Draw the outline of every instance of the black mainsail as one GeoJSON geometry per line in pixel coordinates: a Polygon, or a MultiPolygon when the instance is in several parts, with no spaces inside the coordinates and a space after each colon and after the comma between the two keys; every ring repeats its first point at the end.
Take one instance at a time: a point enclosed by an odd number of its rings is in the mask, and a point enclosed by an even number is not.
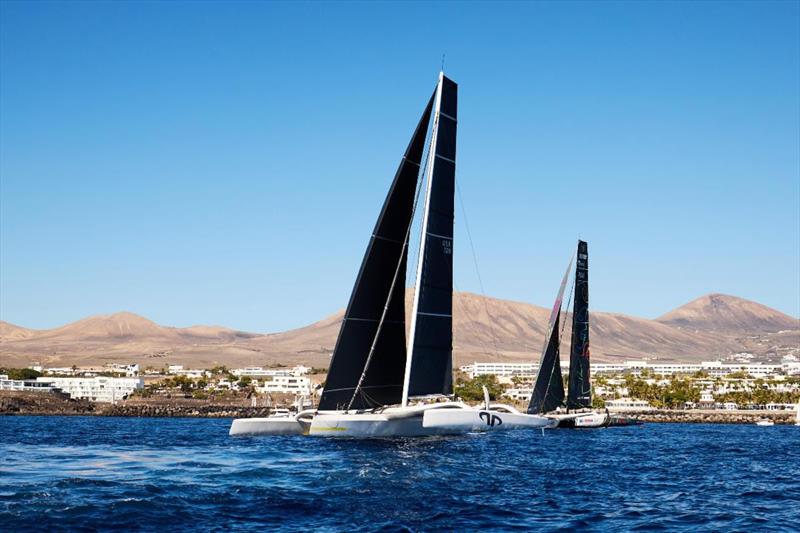
{"type": "Polygon", "coordinates": [[[357,277],[333,353],[325,387],[319,405],[319,410],[340,410],[348,407],[362,409],[399,403],[402,398],[406,359],[405,306],[404,301],[408,230],[412,222],[417,183],[434,100],[435,92],[424,111],[397,171],[372,234],[357,277]],[[367,360],[371,350],[374,356],[367,368],[367,360]],[[359,394],[354,396],[357,386],[359,394]]]}
{"type": "Polygon", "coordinates": [[[573,316],[567,408],[571,409],[590,408],[592,404],[590,377],[589,317],[588,304],[589,299],[588,286],[588,250],[586,241],[578,240],[573,316]]]}
{"type": "Polygon", "coordinates": [[[562,279],[557,297],[554,303],[549,320],[549,328],[545,336],[545,344],[540,361],[540,365],[530,403],[527,410],[528,414],[538,414],[550,412],[563,404],[565,395],[560,366],[560,345],[559,326],[563,297],[572,264],[572,258],[562,279]]]}
{"type": "Polygon", "coordinates": [[[410,333],[412,342],[406,371],[403,404],[407,404],[408,396],[452,395],[452,340],[453,238],[457,113],[457,83],[440,74],[430,153],[426,207],[422,224],[422,234],[421,249],[417,271],[417,281],[410,333]]]}

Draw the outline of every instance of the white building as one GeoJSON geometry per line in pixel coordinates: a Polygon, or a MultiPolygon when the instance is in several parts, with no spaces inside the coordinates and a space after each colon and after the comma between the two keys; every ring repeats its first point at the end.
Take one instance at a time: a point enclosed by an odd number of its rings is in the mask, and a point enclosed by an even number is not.
{"type": "Polygon", "coordinates": [[[653,409],[647,401],[628,398],[622,398],[618,399],[610,399],[605,401],[605,405],[610,411],[615,410],[651,410],[653,409]]]}
{"type": "Polygon", "coordinates": [[[184,376],[190,378],[197,379],[205,377],[209,377],[212,375],[209,371],[201,369],[186,369],[181,365],[169,365],[167,371],[168,374],[173,375],[177,375],[184,376]]]}
{"type": "Polygon", "coordinates": [[[0,375],[0,390],[11,391],[38,392],[49,392],[53,390],[52,385],[48,383],[40,383],[35,380],[10,380],[7,375],[0,375]]]}
{"type": "Polygon", "coordinates": [[[467,373],[472,378],[482,375],[511,376],[517,375],[520,376],[534,376],[538,371],[538,364],[528,363],[481,363],[475,362],[471,365],[460,366],[460,371],[467,373]]]}
{"type": "Polygon", "coordinates": [[[249,367],[234,369],[230,373],[238,377],[245,377],[245,376],[253,378],[265,377],[288,376],[302,376],[307,374],[311,369],[301,364],[290,369],[288,368],[277,368],[265,369],[262,367],[249,367]]]}
{"type": "MultiPolygon", "coordinates": [[[[657,375],[693,374],[702,371],[713,377],[723,377],[735,372],[743,372],[754,377],[764,377],[776,375],[783,373],[789,375],[800,374],[800,363],[794,362],[785,362],[781,364],[741,363],[724,363],[717,361],[707,361],[699,363],[650,363],[646,361],[630,360],[622,363],[593,363],[590,368],[593,374],[613,373],[611,374],[628,373],[638,375],[647,370],[657,375]]],[[[481,375],[493,374],[499,377],[504,376],[534,376],[538,371],[538,364],[528,363],[480,363],[476,362],[471,365],[460,366],[461,371],[467,373],[472,378],[481,375]]],[[[568,361],[561,361],[562,369],[568,369],[568,361]]]]}
{"type": "Polygon", "coordinates": [[[72,378],[52,377],[37,377],[38,382],[50,384],[64,392],[74,399],[85,399],[96,402],[114,403],[125,398],[136,390],[144,387],[144,381],[140,378],[117,378],[97,376],[98,377],[76,377],[72,378]]]}
{"type": "Polygon", "coordinates": [[[116,372],[124,372],[127,377],[135,377],[139,375],[140,369],[139,365],[134,363],[130,364],[111,363],[105,366],[110,368],[116,372]]]}
{"type": "Polygon", "coordinates": [[[532,394],[532,388],[509,388],[504,391],[503,396],[511,399],[517,401],[529,402],[531,398],[532,394]]]}
{"type": "Polygon", "coordinates": [[[273,376],[271,380],[264,381],[262,385],[256,389],[260,393],[287,393],[303,395],[311,395],[312,389],[311,381],[308,377],[294,376],[273,376]]]}

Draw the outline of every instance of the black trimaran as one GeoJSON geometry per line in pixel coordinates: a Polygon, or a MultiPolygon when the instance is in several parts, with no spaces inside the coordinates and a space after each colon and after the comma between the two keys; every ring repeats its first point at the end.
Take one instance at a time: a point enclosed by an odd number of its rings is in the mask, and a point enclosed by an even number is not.
{"type": "Polygon", "coordinates": [[[603,427],[611,425],[627,425],[636,424],[635,420],[612,416],[607,412],[592,412],[592,394],[590,377],[589,306],[588,275],[588,247],[586,241],[578,240],[574,285],[574,298],[568,384],[566,402],[560,363],[560,332],[561,308],[565,289],[572,265],[572,259],[563,277],[556,300],[551,313],[539,370],[528,408],[528,413],[546,415],[557,421],[559,427],[603,427]],[[565,412],[556,412],[561,408],[566,408],[565,412]]]}
{"type": "Polygon", "coordinates": [[[287,418],[236,419],[231,428],[231,434],[266,434],[305,433],[328,436],[407,436],[459,432],[469,429],[423,425],[424,413],[431,410],[476,410],[460,402],[440,401],[452,395],[452,345],[453,235],[457,122],[457,84],[442,74],[425,108],[398,168],[369,241],[336,342],[327,379],[318,408],[287,418]],[[416,284],[407,346],[405,312],[406,272],[412,223],[422,187],[420,178],[424,175],[427,183],[421,225],[420,251],[416,268],[416,284]],[[425,149],[430,123],[431,133],[426,156],[425,149]]]}

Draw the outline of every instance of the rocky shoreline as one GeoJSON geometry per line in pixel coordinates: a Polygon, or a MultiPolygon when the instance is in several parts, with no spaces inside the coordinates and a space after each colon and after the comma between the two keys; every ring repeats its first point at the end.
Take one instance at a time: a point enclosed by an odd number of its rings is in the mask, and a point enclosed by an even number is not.
{"type": "MultiPolygon", "coordinates": [[[[229,418],[261,417],[269,416],[270,407],[254,407],[235,402],[218,403],[194,399],[140,399],[124,401],[113,405],[93,403],[83,400],[73,400],[57,394],[17,392],[3,391],[0,395],[0,415],[84,416],[137,417],[174,417],[229,418]]],[[[761,419],[770,419],[776,424],[794,424],[795,413],[791,411],[731,411],[709,410],[649,410],[620,413],[648,423],[702,423],[725,424],[752,424],[761,419]]]]}
{"type": "Polygon", "coordinates": [[[190,417],[213,418],[258,417],[269,416],[270,407],[253,407],[249,405],[242,405],[243,401],[212,402],[204,400],[178,398],[174,399],[140,399],[123,401],[116,404],[93,403],[85,400],[74,400],[58,394],[3,391],[0,395],[0,415],[83,416],[140,417],[190,417]]]}
{"type": "Polygon", "coordinates": [[[725,424],[755,424],[758,420],[765,419],[771,420],[777,425],[781,424],[790,425],[794,424],[796,414],[792,411],[736,411],[714,410],[653,410],[651,411],[636,411],[626,412],[625,415],[636,417],[644,422],[653,423],[702,423],[725,424]]]}

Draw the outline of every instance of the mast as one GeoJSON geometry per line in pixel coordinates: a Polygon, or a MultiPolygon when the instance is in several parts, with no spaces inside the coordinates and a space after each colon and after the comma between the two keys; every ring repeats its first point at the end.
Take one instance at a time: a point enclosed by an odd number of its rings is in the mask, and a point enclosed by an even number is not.
{"type": "Polygon", "coordinates": [[[358,409],[395,404],[401,400],[405,367],[407,358],[405,331],[405,279],[408,233],[412,222],[417,185],[434,99],[432,94],[425,108],[398,168],[369,241],[336,342],[325,387],[318,406],[318,410],[339,410],[349,406],[358,409]],[[367,366],[367,359],[374,352],[374,360],[367,366]]]}
{"type": "Polygon", "coordinates": [[[452,259],[457,119],[457,84],[440,73],[435,98],[432,133],[429,154],[425,205],[422,222],[420,249],[416,272],[416,279],[401,405],[406,406],[410,396],[452,394],[452,259]]]}
{"type": "Polygon", "coordinates": [[[527,412],[531,414],[545,413],[553,410],[564,403],[564,391],[560,365],[560,340],[559,329],[561,310],[564,294],[572,264],[572,257],[562,279],[560,287],[549,318],[548,329],[545,336],[545,342],[540,361],[540,365],[535,384],[527,412]]]}
{"type": "Polygon", "coordinates": [[[590,373],[589,313],[588,308],[589,299],[588,284],[588,249],[586,241],[578,240],[575,282],[575,292],[570,359],[569,384],[568,388],[567,409],[591,408],[592,404],[590,373]]]}

